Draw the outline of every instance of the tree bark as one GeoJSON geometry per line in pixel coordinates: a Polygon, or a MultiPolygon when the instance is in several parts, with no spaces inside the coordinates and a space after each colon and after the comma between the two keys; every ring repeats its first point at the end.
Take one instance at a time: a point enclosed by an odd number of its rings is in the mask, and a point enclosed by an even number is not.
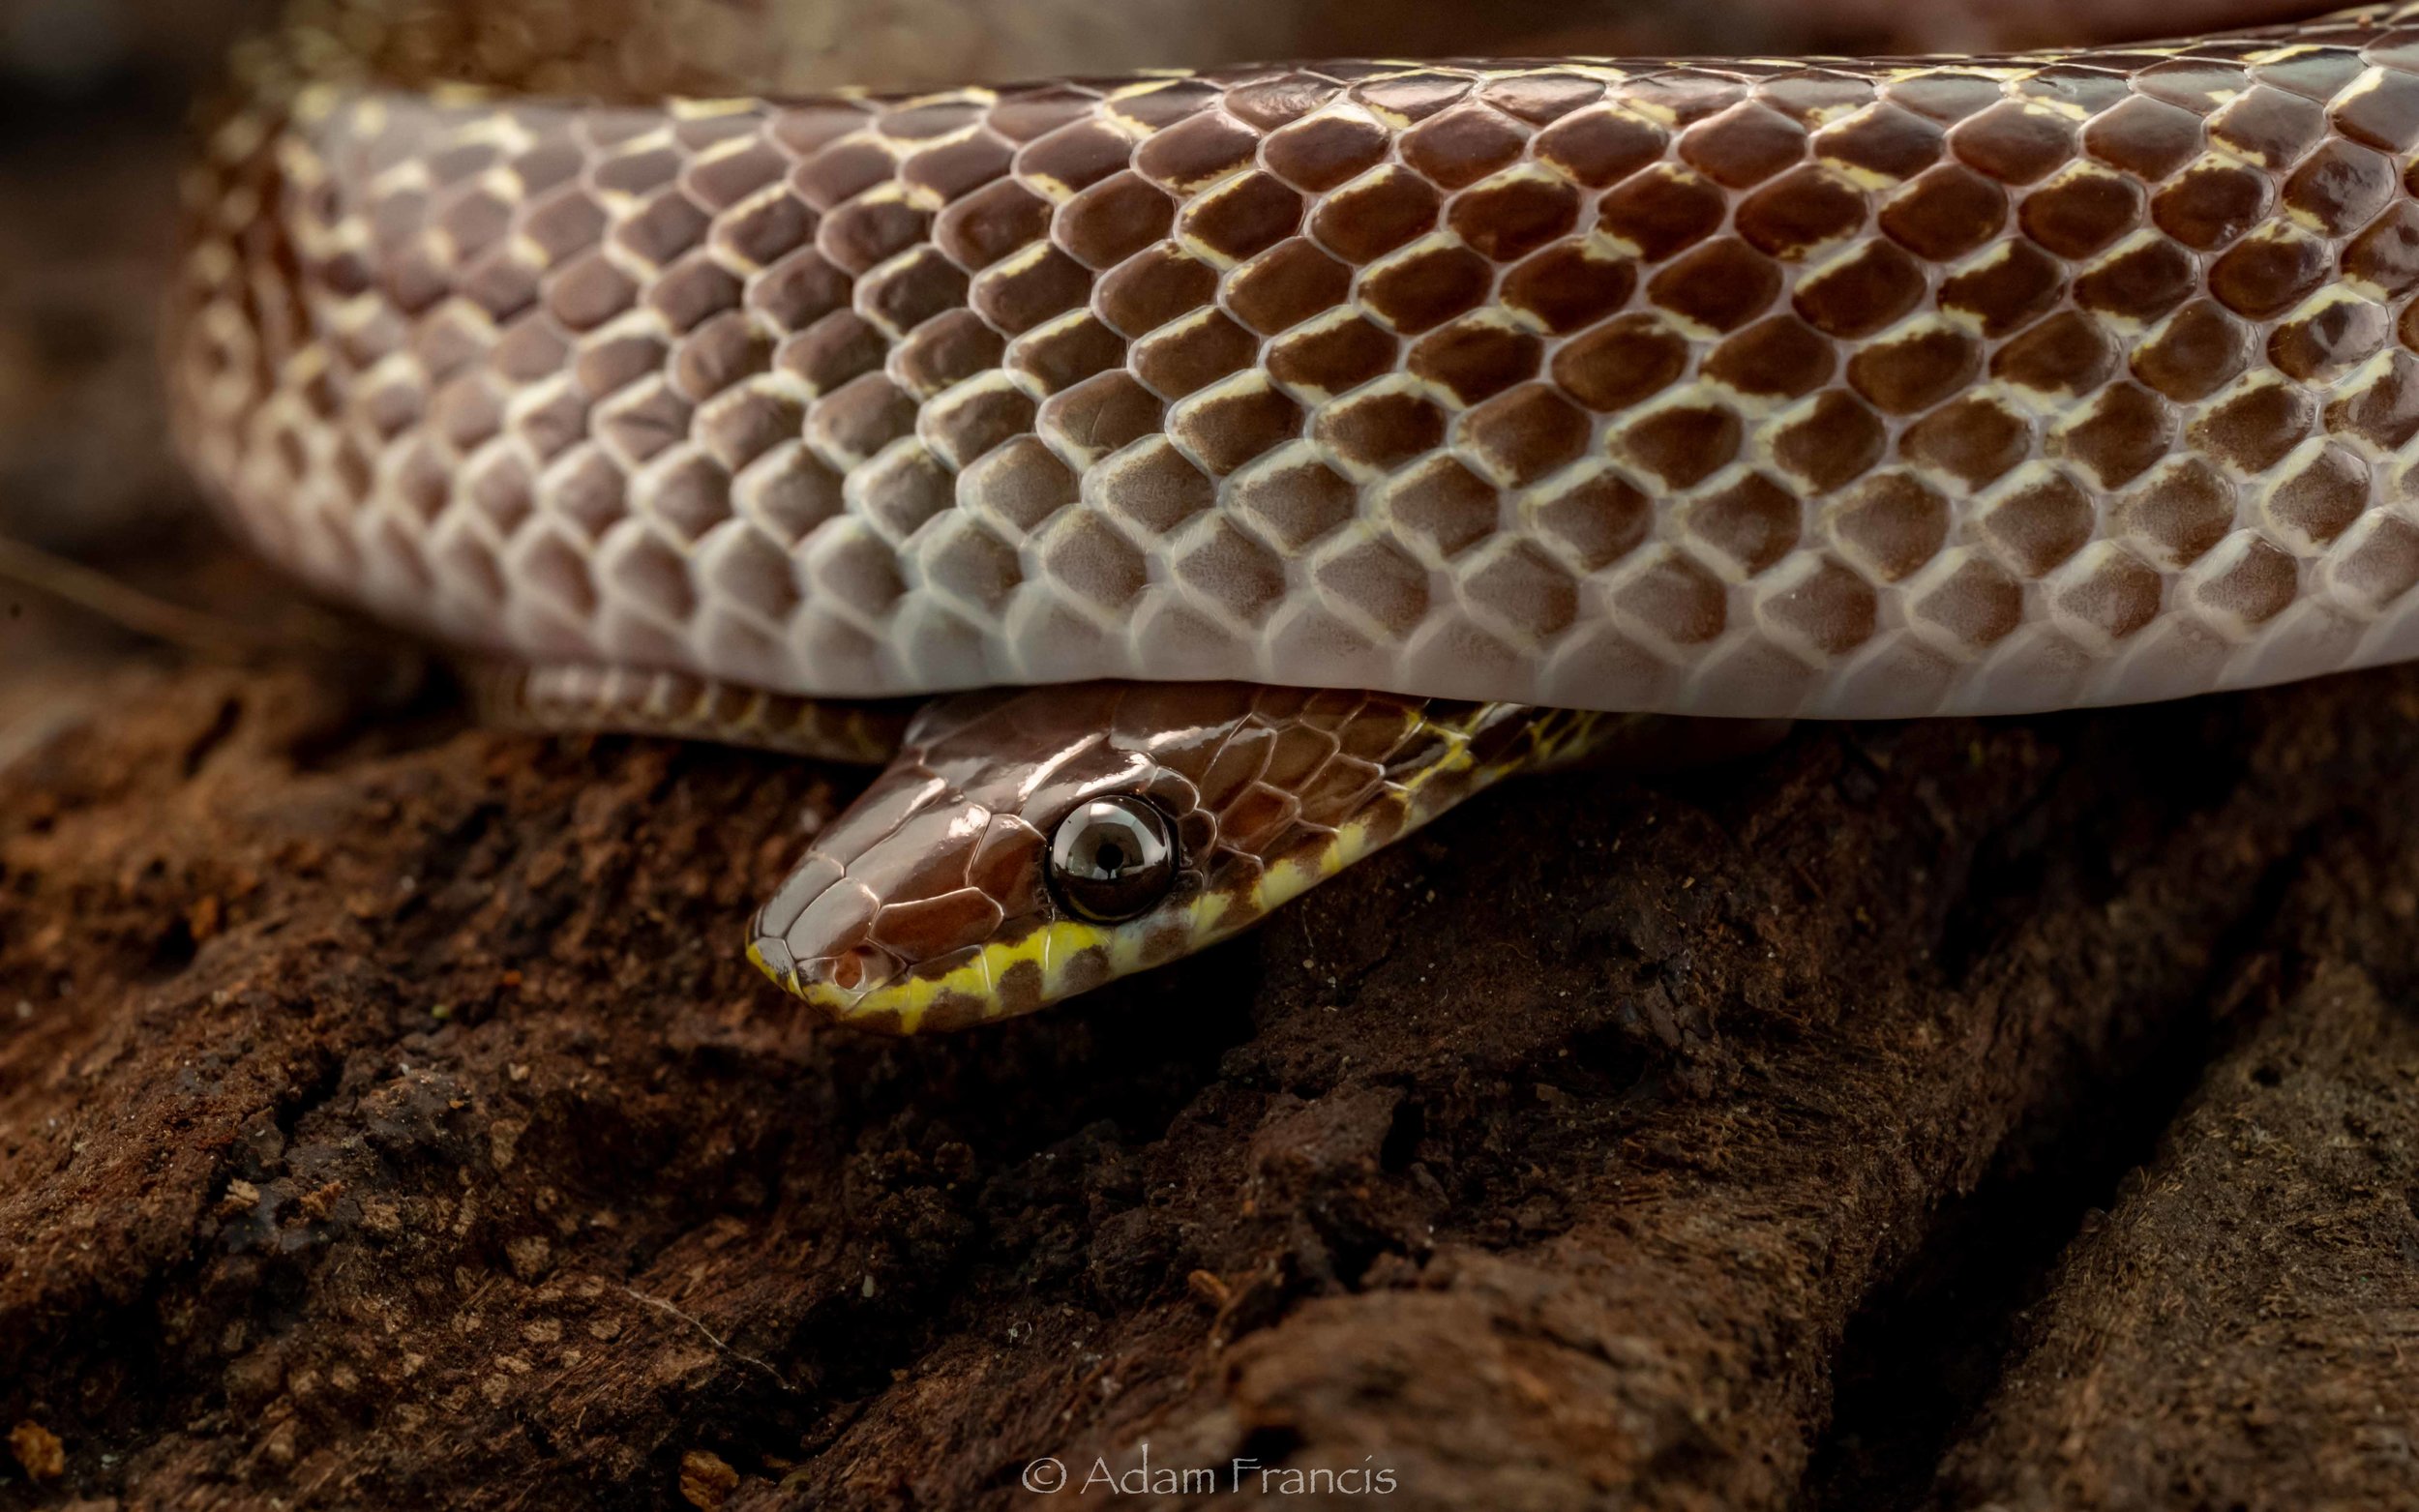
{"type": "Polygon", "coordinates": [[[1202,1468],[1279,1505],[1291,1471],[1388,1469],[1403,1504],[1744,1506],[2165,1504],[2181,1467],[2250,1506],[2404,1475],[2412,1369],[2393,1344],[2418,1246],[2408,1200],[2410,918],[2419,890],[2419,676],[2402,670],[2144,710],[2004,722],[1804,729],[1771,755],[1670,780],[1541,779],[1483,799],[1333,881],[1241,941],[1027,1021],[929,1042],[877,1042],[804,1022],[736,957],[739,921],[853,779],[785,759],[646,740],[543,741],[472,731],[437,697],[378,708],[321,672],[123,667],[78,719],[0,772],[1,1421],[33,1423],[66,1445],[65,1487],[148,1506],[190,1496],[500,1505],[565,1495],[648,1504],[712,1456],[731,1505],[1016,1502],[1027,1461],[1057,1457],[1091,1500],[1153,1502],[1140,1466],[1202,1468]],[[1896,1327],[1947,1286],[1958,1328],[1896,1327]],[[2238,1418],[2270,1449],[2219,1453],[2238,1418]]]}

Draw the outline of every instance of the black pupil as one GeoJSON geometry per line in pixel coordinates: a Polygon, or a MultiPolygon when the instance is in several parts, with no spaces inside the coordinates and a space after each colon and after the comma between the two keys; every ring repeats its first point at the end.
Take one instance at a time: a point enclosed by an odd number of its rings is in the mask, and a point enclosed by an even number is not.
{"type": "Polygon", "coordinates": [[[1051,843],[1050,875],[1061,902],[1082,918],[1118,922],[1144,913],[1167,896],[1179,877],[1180,865],[1172,827],[1163,810],[1137,796],[1111,794],[1086,802],[1062,819],[1051,843]]]}

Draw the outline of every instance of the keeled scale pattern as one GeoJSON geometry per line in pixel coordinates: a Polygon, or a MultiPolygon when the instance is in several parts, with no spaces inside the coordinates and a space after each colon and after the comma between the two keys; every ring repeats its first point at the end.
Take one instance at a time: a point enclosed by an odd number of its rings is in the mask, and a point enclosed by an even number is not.
{"type": "Polygon", "coordinates": [[[446,636],[533,658],[676,668],[790,693],[866,697],[1000,682],[1219,677],[1652,711],[1881,716],[2152,697],[2418,655],[2419,211],[2404,174],[2419,142],[2419,33],[2404,7],[2172,48],[1916,63],[1347,65],[883,99],[583,108],[307,88],[228,123],[211,141],[176,368],[185,441],[252,538],[320,583],[446,636]]]}

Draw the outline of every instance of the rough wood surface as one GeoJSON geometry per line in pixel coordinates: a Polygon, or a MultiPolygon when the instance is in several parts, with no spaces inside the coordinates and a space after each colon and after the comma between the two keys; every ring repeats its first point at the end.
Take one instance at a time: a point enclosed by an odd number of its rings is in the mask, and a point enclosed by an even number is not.
{"type": "MultiPolygon", "coordinates": [[[[2362,964],[2326,951],[2298,962],[2305,984],[2244,1033],[2241,1047],[2218,1061],[2149,1164],[2128,1177],[2111,1213],[2090,1225],[2055,1274],[2033,1339],[2012,1363],[1984,1429],[1951,1456],[1942,1501],[2024,1508],[2115,1508],[2167,1503],[2255,1508],[2405,1506],[2419,1498],[2413,1438],[2419,1423],[2419,1384],[2408,1359],[2419,1345],[2419,1025],[2407,1009],[2408,959],[2362,964]],[[2389,1000],[2373,967],[2402,989],[2389,1000]]],[[[2387,895],[2385,912],[2405,921],[2417,910],[2408,890],[2387,895]]]]}
{"type": "MultiPolygon", "coordinates": [[[[506,1503],[560,1489],[646,1502],[704,1454],[736,1471],[732,1503],[1011,1500],[1025,1460],[1164,1466],[1386,1467],[1416,1504],[1729,1506],[1844,1505],[1948,1448],[1956,1413],[1896,1465],[1832,1467],[1837,1368],[1858,1328],[1882,1329],[1915,1262],[1983,1271],[1985,1314],[2046,1287],[2041,1337],[2011,1354],[1984,1433],[1956,1447],[1946,1503],[2158,1505],[2179,1469],[2289,1505],[2311,1473],[2403,1478],[2413,1369],[2393,1346],[2419,1231],[2408,1205],[2409,1026],[2364,983],[2407,984],[2419,853],[2419,675],[2391,673],[2163,709],[2032,722],[1807,731],[1763,758],[1660,786],[1571,778],[1478,803],[1329,886],[1241,944],[997,1032],[892,1046],[801,1024],[732,956],[732,923],[779,872],[801,818],[829,814],[848,779],[775,759],[644,741],[539,742],[461,729],[440,700],[368,708],[324,672],[117,671],[105,704],[0,773],[0,1419],[33,1422],[69,1444],[69,1485],[151,1505],[207,1486],[300,1500],[506,1503]],[[2119,1212],[2049,1278],[1990,1276],[1993,1256],[1926,1253],[1960,1195],[1981,1202],[2114,1103],[2153,1102],[2232,1034],[2255,1066],[2224,1059],[2119,1212]],[[2271,1159],[2222,1158],[2247,1096],[2274,1103],[2271,1159]],[[2220,1455],[2235,1420],[2281,1448],[2220,1455]]],[[[2068,1155],[2085,1179],[2026,1198],[2052,1241],[2085,1229],[2106,1164],[2068,1155]]],[[[1933,1408],[1934,1339],[1910,1334],[1886,1363],[1918,1411],[1933,1408]]],[[[2138,1108],[2100,1141],[2156,1134],[2138,1108]]]]}
{"type": "MultiPolygon", "coordinates": [[[[745,911],[861,778],[772,757],[642,740],[547,741],[477,732],[409,650],[373,637],[235,668],[164,654],[12,588],[0,609],[0,1506],[948,1506],[1180,1503],[1191,1469],[1246,1503],[1568,1508],[2373,1507],[2414,1503],[2419,1149],[2419,669],[2105,715],[1803,730],[1762,756],[1671,779],[1547,779],[1491,794],[1199,960],[994,1031],[897,1045],[805,1023],[736,957],[745,911]],[[1044,1497],[1022,1480],[1047,1455],[1068,1485],[1044,1497]]],[[[307,612],[200,535],[53,532],[153,589],[259,627],[307,612]]],[[[47,395],[85,372],[40,341],[0,344],[0,393],[47,395]]],[[[78,521],[92,468],[9,470],[43,519],[78,521]]],[[[55,138],[3,187],[117,184],[55,138]]],[[[45,400],[6,438],[20,461],[64,412],[45,400]]],[[[7,215],[43,257],[73,247],[7,215]]]]}

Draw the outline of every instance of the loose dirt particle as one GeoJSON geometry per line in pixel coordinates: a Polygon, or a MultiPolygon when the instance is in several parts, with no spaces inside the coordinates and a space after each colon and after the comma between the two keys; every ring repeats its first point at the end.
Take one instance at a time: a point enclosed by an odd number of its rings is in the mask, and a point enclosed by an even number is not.
{"type": "Polygon", "coordinates": [[[17,1424],[10,1434],[11,1448],[18,1464],[30,1477],[38,1481],[57,1478],[65,1472],[66,1462],[63,1442],[56,1435],[37,1423],[26,1421],[17,1424]]]}
{"type": "Polygon", "coordinates": [[[681,1496],[694,1506],[709,1510],[721,1507],[737,1485],[739,1477],[733,1468],[710,1451],[693,1449],[683,1453],[679,1487],[681,1496]]]}

